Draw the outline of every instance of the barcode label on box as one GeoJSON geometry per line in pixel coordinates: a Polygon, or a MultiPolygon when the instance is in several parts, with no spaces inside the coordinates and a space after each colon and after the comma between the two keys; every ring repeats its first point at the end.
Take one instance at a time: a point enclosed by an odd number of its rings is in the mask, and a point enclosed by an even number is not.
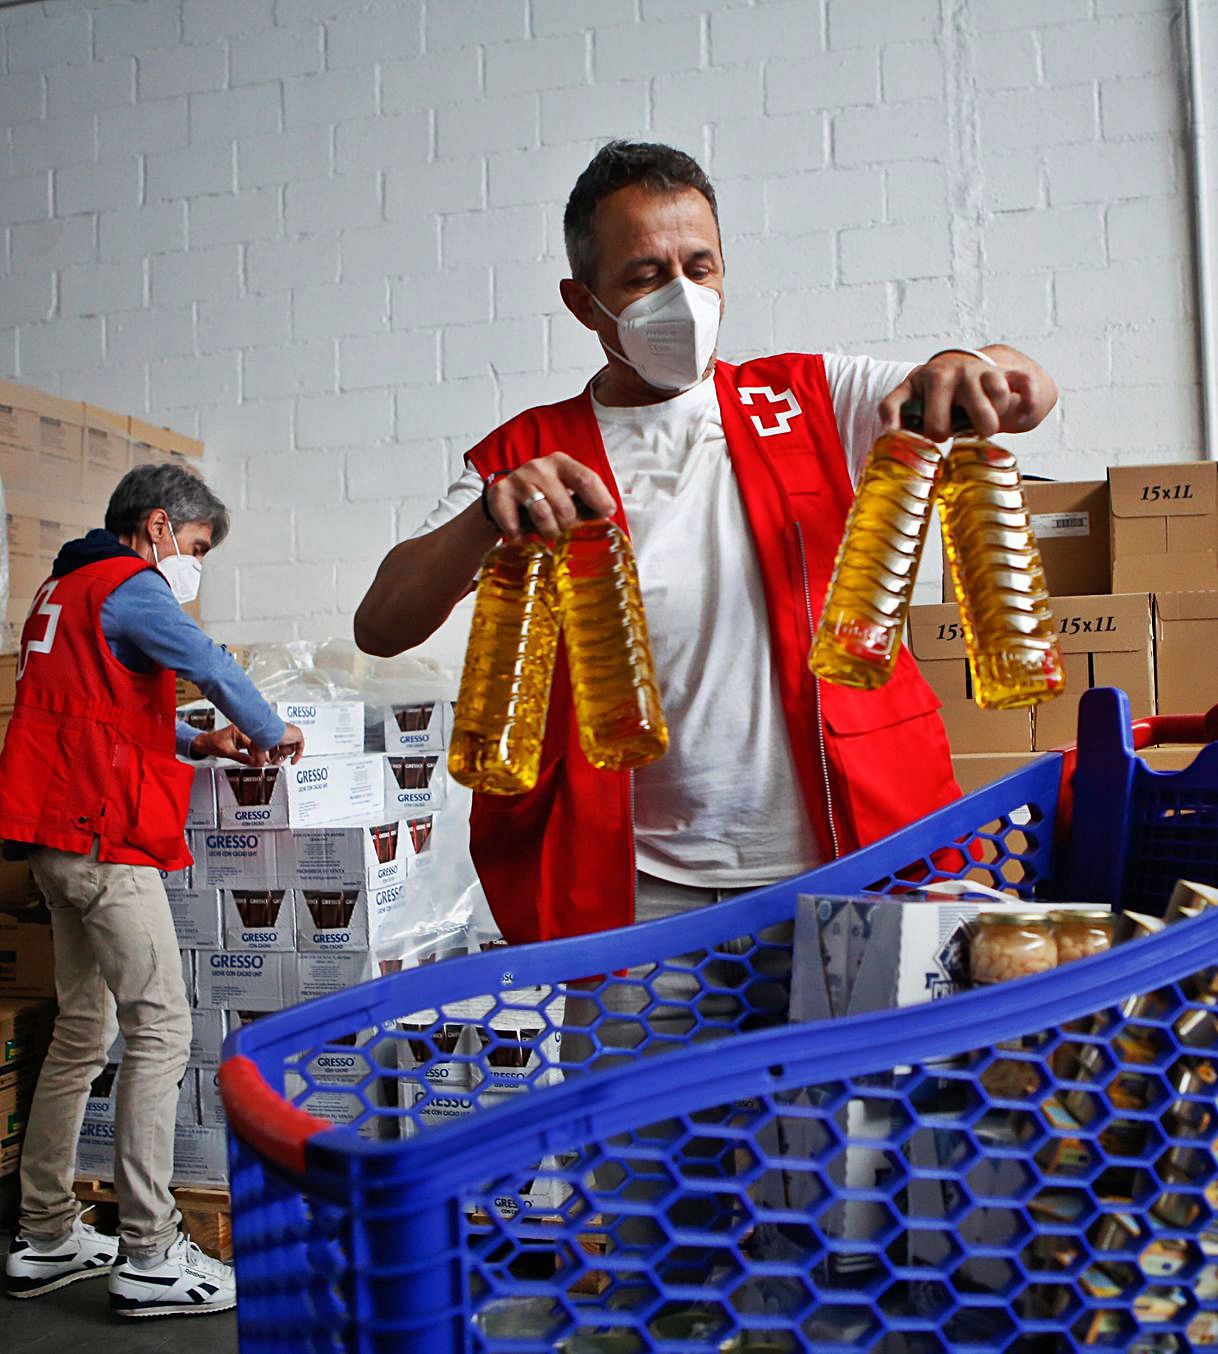
{"type": "Polygon", "coordinates": [[[1036,538],[1057,537],[1085,537],[1090,534],[1089,513],[1085,511],[1067,513],[1032,514],[1030,518],[1033,534],[1036,538]]]}

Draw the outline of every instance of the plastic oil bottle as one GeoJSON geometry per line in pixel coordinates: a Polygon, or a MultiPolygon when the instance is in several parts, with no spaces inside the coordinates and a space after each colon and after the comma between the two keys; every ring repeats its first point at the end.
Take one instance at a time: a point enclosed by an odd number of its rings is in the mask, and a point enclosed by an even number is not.
{"type": "Polygon", "coordinates": [[[810,667],[821,678],[845,686],[872,690],[884,684],[894,670],[912,596],[916,572],[931,517],[942,457],[938,446],[915,430],[921,423],[920,402],[910,401],[902,410],[902,428],[884,433],[872,448],[846,526],[810,656],[810,667]]]}
{"type": "Polygon", "coordinates": [[[668,731],[659,697],[633,551],[626,535],[609,519],[580,520],[560,537],[555,553],[556,577],[581,747],[591,764],[604,770],[640,767],[661,757],[668,747],[668,731]]]}
{"type": "Polygon", "coordinates": [[[447,766],[456,781],[478,792],[505,795],[523,793],[536,785],[546,722],[559,626],[553,554],[544,542],[528,536],[494,546],[483,561],[456,709],[447,766]]]}
{"type": "Polygon", "coordinates": [[[956,438],[945,464],[939,492],[944,544],[965,634],[977,704],[983,708],[1006,709],[1036,704],[1059,695],[1065,686],[1064,666],[1055,632],[1044,573],[1015,459],[1010,452],[979,437],[956,438]]]}

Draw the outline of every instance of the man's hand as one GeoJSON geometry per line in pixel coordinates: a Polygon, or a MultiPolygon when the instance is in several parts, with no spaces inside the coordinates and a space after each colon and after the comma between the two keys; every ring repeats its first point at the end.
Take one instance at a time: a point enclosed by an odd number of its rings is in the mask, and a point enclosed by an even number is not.
{"type": "Polygon", "coordinates": [[[536,531],[551,539],[576,522],[578,515],[574,500],[576,496],[597,516],[609,517],[617,510],[613,497],[598,475],[565,453],[558,452],[532,460],[491,484],[486,496],[488,510],[505,537],[513,540],[521,535],[521,508],[526,511],[536,531]]]}
{"type": "Polygon", "coordinates": [[[286,723],[284,735],[274,748],[269,750],[269,761],[274,765],[280,765],[287,761],[294,765],[304,756],[305,742],[302,730],[294,724],[286,723]]]}
{"type": "Polygon", "coordinates": [[[266,765],[269,759],[268,752],[255,746],[247,735],[241,732],[236,726],[229,724],[217,730],[201,732],[191,743],[190,751],[192,758],[197,760],[211,756],[239,762],[248,766],[258,767],[266,765]]]}
{"type": "Polygon", "coordinates": [[[951,437],[950,412],[952,405],[960,405],[968,412],[976,435],[987,438],[999,432],[1020,433],[1036,427],[1057,402],[1057,385],[1032,359],[1003,345],[993,345],[985,351],[997,365],[993,366],[968,352],[943,352],[912,371],[907,379],[880,402],[879,411],[884,430],[899,428],[901,404],[916,394],[923,402],[923,434],[938,443],[951,437]]]}

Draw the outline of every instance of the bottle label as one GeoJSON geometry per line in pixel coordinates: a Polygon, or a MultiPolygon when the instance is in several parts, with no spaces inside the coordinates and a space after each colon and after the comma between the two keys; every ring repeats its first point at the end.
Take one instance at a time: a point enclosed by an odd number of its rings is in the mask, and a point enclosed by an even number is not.
{"type": "Polygon", "coordinates": [[[1065,513],[1032,514],[1030,518],[1033,535],[1039,539],[1065,537],[1086,537],[1090,535],[1090,514],[1084,511],[1065,513]]]}

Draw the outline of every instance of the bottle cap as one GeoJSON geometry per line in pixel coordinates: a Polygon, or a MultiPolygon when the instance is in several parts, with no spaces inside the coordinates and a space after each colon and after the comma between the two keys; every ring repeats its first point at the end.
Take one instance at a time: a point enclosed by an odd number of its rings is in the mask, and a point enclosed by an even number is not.
{"type": "MultiPolygon", "coordinates": [[[[907,430],[920,433],[923,429],[923,401],[921,397],[916,396],[902,403],[900,412],[901,426],[907,430]]],[[[972,433],[973,429],[970,416],[963,406],[953,404],[951,407],[950,430],[953,435],[972,433]]]]}

